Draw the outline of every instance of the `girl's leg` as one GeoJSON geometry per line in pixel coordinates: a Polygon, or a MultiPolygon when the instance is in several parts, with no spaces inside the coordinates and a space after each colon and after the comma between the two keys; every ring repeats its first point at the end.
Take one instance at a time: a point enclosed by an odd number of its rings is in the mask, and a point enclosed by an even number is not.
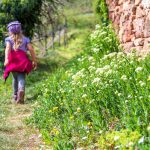
{"type": "Polygon", "coordinates": [[[17,102],[20,103],[24,103],[24,99],[25,89],[25,73],[19,73],[18,71],[18,77],[17,75],[18,83],[18,97],[17,102]]]}
{"type": "Polygon", "coordinates": [[[14,100],[17,100],[18,86],[17,72],[12,72],[13,82],[12,80],[13,93],[14,100]]]}

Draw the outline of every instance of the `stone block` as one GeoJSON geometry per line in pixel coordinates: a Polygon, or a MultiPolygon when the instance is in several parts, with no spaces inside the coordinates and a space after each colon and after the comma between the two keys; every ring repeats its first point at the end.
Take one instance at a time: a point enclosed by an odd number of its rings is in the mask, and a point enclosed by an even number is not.
{"type": "Polygon", "coordinates": [[[144,18],[136,18],[133,22],[133,30],[134,28],[136,38],[143,38],[144,36],[144,20],[145,22],[144,18]]]}
{"type": "Polygon", "coordinates": [[[139,5],[136,10],[136,18],[138,18],[142,17],[146,15],[144,9],[142,9],[139,5]]]}
{"type": "Polygon", "coordinates": [[[129,18],[129,19],[132,23],[135,18],[136,20],[136,15],[131,15],[129,18]]]}
{"type": "Polygon", "coordinates": [[[129,9],[130,4],[129,1],[127,1],[123,3],[123,11],[129,11],[130,7],[129,9]]]}
{"type": "Polygon", "coordinates": [[[144,38],[139,38],[134,40],[134,45],[137,46],[143,46],[144,44],[144,38]]]}
{"type": "Polygon", "coordinates": [[[123,36],[124,32],[123,28],[120,28],[118,35],[121,42],[123,42],[123,36]]]}
{"type": "Polygon", "coordinates": [[[141,0],[135,0],[135,4],[136,6],[140,4],[141,2],[141,0]]]}
{"type": "Polygon", "coordinates": [[[126,30],[123,35],[122,39],[123,43],[130,42],[131,42],[131,40],[135,35],[134,34],[130,34],[130,31],[126,30]]]}
{"type": "Polygon", "coordinates": [[[131,8],[132,15],[136,15],[136,11],[137,7],[133,5],[132,10],[131,8]]]}
{"type": "Polygon", "coordinates": [[[145,38],[150,37],[150,12],[146,17],[145,22],[144,35],[144,37],[147,37],[145,38]]]}
{"type": "Polygon", "coordinates": [[[150,50],[150,38],[145,38],[144,43],[143,49],[146,50],[150,50]]]}
{"type": "Polygon", "coordinates": [[[118,26],[119,26],[120,20],[120,16],[116,16],[114,20],[114,24],[118,26]]]}
{"type": "Polygon", "coordinates": [[[128,52],[130,52],[130,50],[133,46],[134,48],[134,43],[132,42],[128,42],[124,44],[121,45],[123,46],[125,51],[128,52]]]}
{"type": "Polygon", "coordinates": [[[144,9],[149,8],[150,8],[150,0],[142,0],[141,5],[142,5],[144,9]]]}
{"type": "Polygon", "coordinates": [[[110,12],[109,14],[109,18],[112,22],[113,20],[114,22],[115,16],[114,12],[110,12]]]}
{"type": "Polygon", "coordinates": [[[124,1],[125,0],[119,0],[118,3],[118,5],[122,5],[124,1]]]}
{"type": "Polygon", "coordinates": [[[126,20],[125,19],[124,13],[122,13],[120,17],[120,28],[126,20]]]}

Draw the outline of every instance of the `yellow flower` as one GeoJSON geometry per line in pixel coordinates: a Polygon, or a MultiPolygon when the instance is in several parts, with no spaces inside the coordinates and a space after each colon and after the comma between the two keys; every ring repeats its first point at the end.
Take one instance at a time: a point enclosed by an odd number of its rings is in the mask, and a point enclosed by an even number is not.
{"type": "Polygon", "coordinates": [[[90,129],[92,129],[93,125],[92,127],[92,122],[88,122],[87,124],[90,129]]]}
{"type": "Polygon", "coordinates": [[[150,81],[150,75],[147,80],[150,81]]]}
{"type": "Polygon", "coordinates": [[[78,107],[77,110],[78,113],[82,110],[78,107]]]}
{"type": "Polygon", "coordinates": [[[58,109],[58,107],[53,107],[53,111],[57,111],[58,109]]]}
{"type": "Polygon", "coordinates": [[[60,103],[61,107],[63,104],[64,103],[60,103]]]}
{"type": "Polygon", "coordinates": [[[74,120],[74,116],[70,116],[71,121],[73,118],[74,120]]]}
{"type": "Polygon", "coordinates": [[[56,132],[55,130],[55,134],[58,135],[59,133],[58,129],[56,132]]]}
{"type": "Polygon", "coordinates": [[[49,110],[49,113],[53,112],[51,111],[53,110],[49,110]]]}
{"type": "Polygon", "coordinates": [[[92,123],[90,122],[87,123],[88,126],[92,126],[92,123]]]}
{"type": "Polygon", "coordinates": [[[56,135],[60,134],[59,133],[59,130],[57,128],[53,128],[51,132],[56,135]]]}

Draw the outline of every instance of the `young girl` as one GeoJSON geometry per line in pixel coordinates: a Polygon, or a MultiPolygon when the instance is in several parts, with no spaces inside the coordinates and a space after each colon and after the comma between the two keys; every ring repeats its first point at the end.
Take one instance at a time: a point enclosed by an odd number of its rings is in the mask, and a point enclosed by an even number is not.
{"type": "Polygon", "coordinates": [[[6,80],[10,72],[12,72],[13,78],[13,84],[12,82],[13,89],[13,93],[14,101],[17,103],[24,103],[25,85],[25,76],[26,72],[28,74],[32,69],[36,69],[37,66],[35,54],[34,50],[30,42],[29,38],[25,37],[22,33],[21,28],[21,23],[17,21],[15,21],[10,23],[9,23],[7,27],[9,34],[9,38],[8,36],[5,40],[6,49],[5,47],[5,58],[4,65],[6,68],[4,72],[4,79],[6,80]],[[27,54],[27,50],[29,50],[30,54],[31,54],[32,62],[28,59],[27,54]]]}

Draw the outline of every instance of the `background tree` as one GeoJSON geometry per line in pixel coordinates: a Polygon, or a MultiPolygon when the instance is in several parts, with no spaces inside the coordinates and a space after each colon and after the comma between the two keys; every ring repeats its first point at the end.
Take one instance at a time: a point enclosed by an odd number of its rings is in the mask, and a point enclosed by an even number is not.
{"type": "Polygon", "coordinates": [[[6,29],[6,25],[11,21],[17,20],[21,22],[23,26],[24,32],[27,36],[31,36],[33,35],[33,31],[35,24],[40,22],[39,17],[41,10],[42,0],[32,0],[34,1],[26,0],[3,0],[0,5],[0,12],[1,18],[0,16],[0,21],[1,27],[0,25],[1,30],[5,31],[6,29]]]}
{"type": "MultiPolygon", "coordinates": [[[[50,9],[49,10],[52,17],[53,12],[55,12],[60,4],[63,4],[66,0],[61,1],[61,0],[23,0],[2,0],[0,3],[0,32],[2,32],[6,31],[6,25],[11,21],[17,20],[21,22],[22,23],[25,35],[32,37],[30,36],[32,36],[34,32],[35,26],[42,24],[43,20],[41,19],[43,14],[42,11],[44,10],[42,9],[43,5],[48,4],[50,9]]],[[[44,15],[49,15],[49,13],[48,13],[44,15]]],[[[51,22],[52,24],[52,21],[51,22]]]]}

